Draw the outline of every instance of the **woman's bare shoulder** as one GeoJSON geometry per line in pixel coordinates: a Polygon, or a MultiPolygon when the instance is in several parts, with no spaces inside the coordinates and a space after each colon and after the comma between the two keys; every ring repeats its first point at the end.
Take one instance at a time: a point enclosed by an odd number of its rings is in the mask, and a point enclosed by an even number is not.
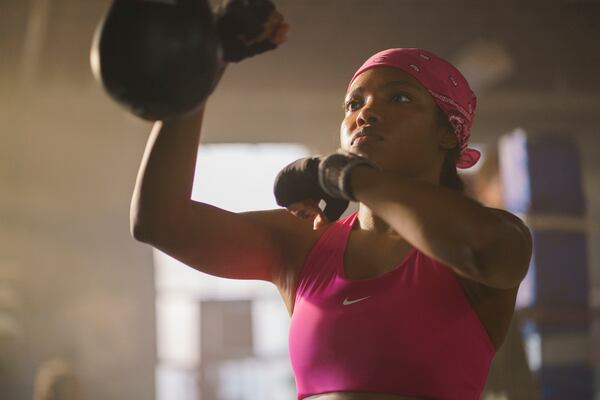
{"type": "Polygon", "coordinates": [[[297,217],[285,209],[269,210],[243,213],[250,218],[256,218],[261,221],[263,225],[267,224],[277,239],[284,255],[284,259],[281,269],[278,274],[273,280],[285,302],[291,315],[293,306],[292,297],[298,274],[311,250],[321,236],[333,222],[330,222],[317,229],[313,229],[313,219],[309,218],[305,219],[297,217]]]}

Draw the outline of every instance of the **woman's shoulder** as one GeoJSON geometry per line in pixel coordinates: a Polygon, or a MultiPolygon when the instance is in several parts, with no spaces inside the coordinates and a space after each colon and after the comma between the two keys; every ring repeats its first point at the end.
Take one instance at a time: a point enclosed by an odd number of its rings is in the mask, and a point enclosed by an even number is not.
{"type": "Polygon", "coordinates": [[[281,249],[287,263],[292,267],[299,267],[301,263],[312,247],[325,232],[334,225],[342,225],[344,218],[334,221],[327,221],[317,227],[313,226],[314,218],[301,218],[284,209],[269,209],[271,210],[252,211],[240,213],[246,218],[268,229],[273,240],[277,242],[281,249]]]}

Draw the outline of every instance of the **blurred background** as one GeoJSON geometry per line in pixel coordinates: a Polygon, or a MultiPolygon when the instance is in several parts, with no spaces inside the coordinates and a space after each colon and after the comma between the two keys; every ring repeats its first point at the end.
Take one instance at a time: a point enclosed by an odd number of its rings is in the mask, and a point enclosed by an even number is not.
{"type": "MultiPolygon", "coordinates": [[[[202,135],[193,198],[233,211],[277,208],[272,195],[273,178],[283,165],[305,155],[336,150],[345,88],[354,71],[371,53],[391,47],[424,47],[450,60],[465,74],[479,98],[471,142],[484,153],[479,165],[462,172],[469,195],[489,206],[508,209],[524,219],[534,234],[534,256],[529,273],[520,288],[516,314],[505,343],[494,359],[483,399],[599,399],[600,213],[600,61],[600,1],[588,0],[518,1],[514,0],[278,0],[274,1],[291,26],[288,42],[277,50],[231,66],[209,102],[202,135]]],[[[139,164],[151,125],[127,114],[106,96],[90,74],[89,50],[94,30],[111,3],[107,0],[0,0],[0,400],[58,399],[63,400],[198,400],[295,399],[295,386],[287,351],[289,316],[275,286],[263,281],[241,281],[213,277],[191,269],[132,239],[129,233],[129,203],[139,164]]]]}

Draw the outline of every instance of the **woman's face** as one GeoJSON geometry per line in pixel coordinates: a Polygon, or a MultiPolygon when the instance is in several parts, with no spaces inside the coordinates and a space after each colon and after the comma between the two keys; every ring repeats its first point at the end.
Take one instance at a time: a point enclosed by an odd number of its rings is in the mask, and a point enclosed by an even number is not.
{"type": "Polygon", "coordinates": [[[424,87],[409,74],[399,69],[390,67],[375,67],[361,74],[352,82],[344,101],[344,111],[345,115],[340,127],[340,140],[342,149],[365,157],[377,163],[383,170],[418,179],[424,179],[437,184],[442,163],[447,150],[456,145],[456,138],[449,130],[438,122],[436,103],[424,87]],[[355,135],[362,130],[367,136],[362,139],[356,139],[355,135]]]}

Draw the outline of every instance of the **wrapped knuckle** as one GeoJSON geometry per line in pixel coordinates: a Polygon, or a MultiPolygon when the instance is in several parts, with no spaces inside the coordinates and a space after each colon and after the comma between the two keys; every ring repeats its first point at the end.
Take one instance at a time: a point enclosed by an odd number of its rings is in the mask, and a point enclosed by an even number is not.
{"type": "Polygon", "coordinates": [[[281,170],[276,177],[274,185],[274,194],[277,204],[284,207],[288,207],[294,203],[303,203],[309,201],[319,201],[323,196],[317,180],[318,159],[308,158],[303,158],[290,163],[281,170]]]}
{"type": "Polygon", "coordinates": [[[229,62],[237,62],[260,53],[276,48],[278,46],[267,39],[260,40],[267,30],[276,12],[274,4],[269,0],[230,0],[219,14],[217,21],[217,30],[221,39],[224,55],[224,59],[229,62]]]}

